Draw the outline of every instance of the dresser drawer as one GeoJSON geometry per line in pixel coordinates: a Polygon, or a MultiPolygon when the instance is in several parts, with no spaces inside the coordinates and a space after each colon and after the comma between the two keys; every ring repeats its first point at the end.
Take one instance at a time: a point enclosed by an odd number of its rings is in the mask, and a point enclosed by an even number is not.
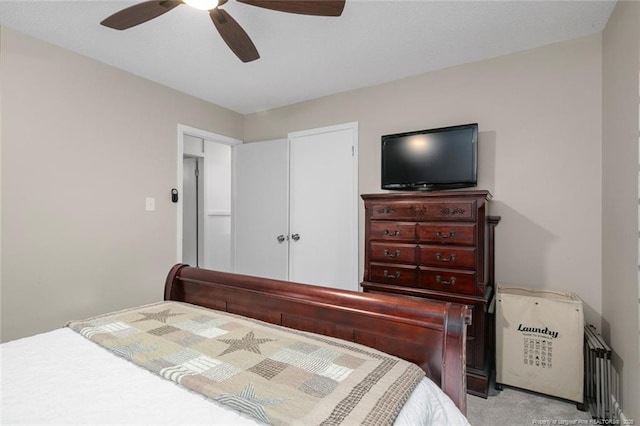
{"type": "Polygon", "coordinates": [[[418,283],[420,288],[424,288],[434,290],[452,293],[456,293],[472,295],[483,295],[483,290],[476,287],[476,272],[455,270],[420,267],[418,283]]]}
{"type": "Polygon", "coordinates": [[[459,201],[423,202],[419,201],[387,202],[375,203],[371,205],[371,219],[377,219],[419,220],[463,220],[470,221],[475,220],[477,207],[476,200],[459,201]]]}
{"type": "Polygon", "coordinates": [[[418,275],[417,267],[412,265],[403,265],[376,263],[370,263],[369,281],[383,283],[414,287],[416,286],[418,275]]]}
{"type": "Polygon", "coordinates": [[[419,261],[420,265],[427,266],[454,268],[459,268],[474,269],[476,266],[476,247],[462,247],[437,245],[435,246],[419,246],[419,261]]]}
{"type": "Polygon", "coordinates": [[[376,261],[412,264],[416,263],[416,244],[402,244],[386,242],[370,242],[370,254],[371,260],[376,261]]]}
{"type": "Polygon", "coordinates": [[[416,223],[408,222],[376,221],[371,221],[370,226],[370,239],[375,240],[398,241],[415,241],[416,231],[416,223]]]}
{"type": "Polygon", "coordinates": [[[447,223],[419,223],[417,230],[417,237],[419,242],[435,244],[465,245],[472,246],[476,244],[476,223],[471,223],[465,224],[461,223],[457,224],[447,223]]]}

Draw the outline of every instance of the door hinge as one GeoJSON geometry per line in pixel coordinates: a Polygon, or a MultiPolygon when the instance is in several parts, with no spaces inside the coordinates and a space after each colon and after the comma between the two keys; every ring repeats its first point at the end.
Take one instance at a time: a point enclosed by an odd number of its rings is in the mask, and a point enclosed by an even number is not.
{"type": "Polygon", "coordinates": [[[353,145],[351,146],[352,156],[355,156],[355,149],[353,145]]]}

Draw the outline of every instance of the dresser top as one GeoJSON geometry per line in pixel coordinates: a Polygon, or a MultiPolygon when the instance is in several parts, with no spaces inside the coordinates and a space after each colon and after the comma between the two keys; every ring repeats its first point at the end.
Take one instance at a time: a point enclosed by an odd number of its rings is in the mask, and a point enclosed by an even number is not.
{"type": "Polygon", "coordinates": [[[466,191],[432,191],[428,192],[416,191],[390,192],[386,192],[366,194],[361,194],[361,198],[364,200],[397,200],[423,198],[426,199],[454,198],[483,198],[488,201],[492,199],[492,194],[486,190],[468,190],[466,191]]]}

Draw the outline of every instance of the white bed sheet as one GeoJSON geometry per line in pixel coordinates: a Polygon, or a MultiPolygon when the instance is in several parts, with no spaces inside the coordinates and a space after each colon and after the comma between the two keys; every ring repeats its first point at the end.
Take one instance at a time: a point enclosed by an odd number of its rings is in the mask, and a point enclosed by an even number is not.
{"type": "MultiPolygon", "coordinates": [[[[256,425],[254,420],[150,372],[109,352],[66,327],[54,331],[0,345],[0,421],[3,425],[16,424],[74,424],[189,425],[193,424],[256,425]],[[97,372],[96,364],[104,367],[97,372]]],[[[396,420],[396,425],[468,425],[467,420],[448,397],[430,380],[424,379],[416,389],[396,420]]]]}

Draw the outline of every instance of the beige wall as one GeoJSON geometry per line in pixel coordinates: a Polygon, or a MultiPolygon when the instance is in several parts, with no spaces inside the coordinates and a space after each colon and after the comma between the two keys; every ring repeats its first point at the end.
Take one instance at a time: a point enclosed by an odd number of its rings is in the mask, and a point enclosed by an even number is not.
{"type": "Polygon", "coordinates": [[[380,136],[390,133],[472,122],[479,122],[479,188],[493,192],[492,214],[502,215],[502,221],[496,231],[497,244],[496,271],[498,281],[526,286],[573,291],[584,300],[587,320],[599,326],[601,306],[601,80],[601,34],[520,53],[421,75],[382,85],[336,95],[251,115],[245,117],[245,142],[284,137],[288,132],[352,121],[359,121],[359,187],[361,193],[380,192],[380,136]]]}
{"type": "Polygon", "coordinates": [[[161,300],[164,277],[176,259],[176,205],[170,202],[169,190],[176,185],[177,127],[178,123],[242,139],[242,115],[194,98],[70,52],[3,28],[1,33],[2,111],[2,341],[60,327],[67,320],[161,300]],[[145,212],[145,200],[147,196],[156,197],[156,212],[145,212]]]}
{"type": "Polygon", "coordinates": [[[639,88],[640,70],[640,2],[619,1],[603,33],[603,206],[602,230],[603,240],[603,293],[602,300],[603,322],[603,333],[615,352],[614,361],[621,378],[624,411],[628,418],[640,420],[640,348],[639,331],[638,250],[638,162],[639,112],[640,92],[639,88]]]}

